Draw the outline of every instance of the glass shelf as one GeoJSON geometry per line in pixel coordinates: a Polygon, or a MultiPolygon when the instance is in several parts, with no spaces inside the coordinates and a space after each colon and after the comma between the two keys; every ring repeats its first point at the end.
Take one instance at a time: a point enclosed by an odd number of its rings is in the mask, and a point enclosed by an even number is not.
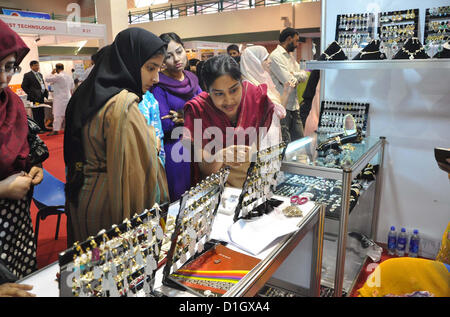
{"type": "Polygon", "coordinates": [[[446,68],[450,69],[450,59],[418,59],[414,60],[356,60],[334,61],[312,61],[306,62],[306,68],[311,70],[334,69],[342,70],[349,69],[347,70],[368,69],[427,69],[446,68]]]}
{"type": "Polygon", "coordinates": [[[318,134],[312,136],[306,137],[290,143],[286,149],[285,156],[282,167],[283,171],[298,174],[301,170],[301,174],[311,176],[328,178],[337,180],[341,180],[343,171],[352,172],[352,179],[364,168],[373,156],[378,151],[381,146],[381,142],[380,138],[373,137],[369,136],[364,138],[361,143],[352,143],[348,145],[344,145],[344,149],[339,155],[331,156],[319,156],[319,152],[316,149],[318,144],[328,138],[328,135],[318,134]]]}

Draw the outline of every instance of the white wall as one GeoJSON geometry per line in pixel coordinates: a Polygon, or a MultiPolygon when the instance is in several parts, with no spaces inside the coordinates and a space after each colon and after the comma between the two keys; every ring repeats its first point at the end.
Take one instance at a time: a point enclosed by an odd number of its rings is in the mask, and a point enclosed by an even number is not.
{"type": "Polygon", "coordinates": [[[105,45],[111,44],[114,40],[115,36],[121,31],[128,28],[128,19],[127,0],[96,0],[97,13],[98,23],[106,25],[106,43],[102,40],[98,41],[101,47],[105,45]]]}
{"type": "MultiPolygon", "coordinates": [[[[446,173],[438,168],[434,158],[434,147],[450,147],[450,73],[448,69],[406,69],[402,70],[347,70],[343,71],[327,70],[325,82],[325,100],[349,100],[357,102],[370,102],[369,122],[371,135],[387,137],[383,186],[381,197],[380,215],[377,232],[377,241],[386,242],[389,226],[405,227],[409,232],[416,227],[424,237],[431,239],[438,244],[447,224],[450,220],[450,183],[446,173]]],[[[446,5],[450,4],[448,0],[420,0],[400,1],[374,0],[370,1],[354,0],[327,0],[326,5],[326,27],[325,48],[334,40],[337,14],[350,13],[362,13],[372,10],[391,11],[416,8],[420,9],[420,29],[419,36],[423,44],[423,32],[425,12],[426,8],[446,5]]]]}

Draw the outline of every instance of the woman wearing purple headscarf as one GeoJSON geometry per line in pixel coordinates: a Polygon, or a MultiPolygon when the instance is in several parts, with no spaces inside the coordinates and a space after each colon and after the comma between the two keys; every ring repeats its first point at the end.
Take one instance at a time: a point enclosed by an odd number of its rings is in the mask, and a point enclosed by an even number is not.
{"type": "Polygon", "coordinates": [[[164,62],[166,67],[164,71],[160,73],[158,84],[154,86],[152,92],[159,104],[160,109],[160,113],[164,135],[164,147],[166,155],[166,162],[165,166],[171,202],[179,199],[183,193],[191,187],[191,166],[190,162],[182,161],[184,149],[177,134],[171,137],[173,129],[184,124],[183,108],[186,102],[202,92],[196,75],[190,72],[185,70],[188,61],[182,41],[176,33],[165,33],[159,36],[168,46],[166,58],[164,62]]]}

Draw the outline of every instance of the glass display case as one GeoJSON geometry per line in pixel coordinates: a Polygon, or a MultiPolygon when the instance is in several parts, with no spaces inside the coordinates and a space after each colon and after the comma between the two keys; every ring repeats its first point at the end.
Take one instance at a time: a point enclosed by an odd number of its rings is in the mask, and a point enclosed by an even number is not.
{"type": "Polygon", "coordinates": [[[348,237],[348,233],[353,232],[361,233],[369,238],[373,237],[377,220],[380,197],[381,173],[383,169],[383,161],[385,138],[369,136],[364,138],[358,143],[341,144],[334,150],[324,152],[319,150],[321,145],[337,138],[327,134],[315,134],[290,143],[287,148],[281,169],[284,174],[283,180],[278,183],[276,194],[286,196],[304,196],[326,206],[326,214],[322,270],[322,286],[333,288],[336,296],[349,294],[366,259],[366,251],[357,240],[348,237]]]}

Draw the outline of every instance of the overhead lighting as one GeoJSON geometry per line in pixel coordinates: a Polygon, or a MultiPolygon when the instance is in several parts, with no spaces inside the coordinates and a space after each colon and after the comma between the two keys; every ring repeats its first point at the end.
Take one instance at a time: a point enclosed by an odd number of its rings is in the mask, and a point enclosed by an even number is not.
{"type": "Polygon", "coordinates": [[[88,41],[86,40],[81,42],[79,43],[81,43],[77,50],[76,49],[75,55],[79,55],[78,54],[83,47],[85,46],[88,41]]]}

